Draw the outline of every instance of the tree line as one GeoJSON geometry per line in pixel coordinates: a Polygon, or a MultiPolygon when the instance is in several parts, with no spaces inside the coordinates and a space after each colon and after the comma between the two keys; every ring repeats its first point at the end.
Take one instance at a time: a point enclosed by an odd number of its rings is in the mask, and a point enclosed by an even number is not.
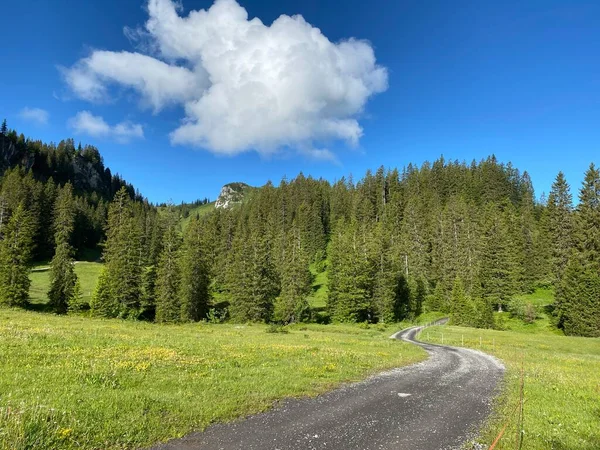
{"type": "MultiPolygon", "coordinates": [[[[529,175],[492,157],[471,164],[441,159],[417,167],[410,164],[402,170],[380,168],[374,173],[369,171],[356,183],[351,176],[332,183],[302,175],[250,191],[242,203],[230,209],[215,209],[203,216],[192,217],[182,229],[182,207],[154,208],[122,185],[106,208],[101,237],[105,265],[90,305],[80,305],[77,284],[68,268],[78,248],[76,210],[77,197],[69,183],[58,186],[51,213],[39,217],[53,217],[52,236],[46,238],[53,251],[52,279],[58,286],[49,297],[57,312],[89,308],[93,315],[171,322],[200,320],[273,321],[284,323],[307,320],[390,322],[413,318],[424,311],[443,311],[457,324],[482,327],[494,327],[494,311],[510,309],[512,296],[543,286],[555,286],[554,318],[567,334],[600,336],[600,175],[593,163],[587,170],[576,208],[563,173],[558,174],[547,199],[536,200],[529,175]],[[309,304],[314,275],[324,272],[329,279],[327,309],[316,312],[309,304]]],[[[0,258],[25,269],[34,250],[20,228],[31,211],[25,200],[12,200],[10,212],[0,219],[0,258]]],[[[6,171],[2,178],[2,198],[14,196],[11,179],[31,180],[31,173],[19,168],[6,171]]],[[[13,294],[0,295],[3,302],[13,294]]]]}

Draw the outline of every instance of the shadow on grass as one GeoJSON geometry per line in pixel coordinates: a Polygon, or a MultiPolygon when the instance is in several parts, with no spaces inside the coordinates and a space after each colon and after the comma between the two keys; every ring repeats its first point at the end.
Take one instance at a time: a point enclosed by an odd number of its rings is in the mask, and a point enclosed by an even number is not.
{"type": "Polygon", "coordinates": [[[43,313],[54,313],[54,312],[51,306],[47,303],[27,303],[24,308],[29,311],[31,311],[43,313]]]}

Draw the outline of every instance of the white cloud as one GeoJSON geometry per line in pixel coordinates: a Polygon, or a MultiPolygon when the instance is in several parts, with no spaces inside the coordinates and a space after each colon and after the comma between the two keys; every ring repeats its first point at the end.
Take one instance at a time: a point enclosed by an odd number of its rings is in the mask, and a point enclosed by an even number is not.
{"type": "Polygon", "coordinates": [[[198,146],[220,154],[234,155],[251,149],[266,155],[292,148],[304,154],[312,154],[321,159],[332,159],[331,153],[313,149],[322,142],[342,140],[354,145],[358,143],[363,131],[358,121],[369,97],[387,89],[387,70],[377,65],[373,49],[369,43],[354,39],[333,43],[300,16],[281,16],[268,27],[257,18],[249,20],[246,10],[234,0],[217,0],[209,10],[192,11],[185,17],[180,17],[178,4],[170,0],[148,0],[149,19],[144,30],[126,30],[128,38],[142,40],[140,48],[153,51],[154,58],[140,53],[96,51],[63,72],[66,81],[76,95],[92,102],[108,98],[110,86],[114,84],[138,91],[144,103],[152,107],[155,112],[170,104],[184,105],[185,117],[181,126],[171,133],[171,143],[198,146]]]}
{"type": "Polygon", "coordinates": [[[137,53],[100,51],[95,51],[87,58],[82,59],[70,69],[61,68],[64,78],[76,95],[83,99],[90,101],[101,101],[108,100],[108,85],[112,83],[137,90],[141,95],[144,103],[150,106],[157,112],[165,106],[172,103],[176,104],[183,103],[190,98],[198,97],[208,85],[206,75],[199,72],[195,73],[183,67],[171,66],[154,58],[137,53]]]}
{"type": "Polygon", "coordinates": [[[126,121],[110,126],[101,116],[95,116],[88,111],[80,111],[73,117],[68,120],[68,126],[76,133],[89,135],[94,137],[107,138],[111,138],[121,143],[126,143],[135,138],[144,138],[144,134],[142,125],[133,123],[126,121]]]}
{"type": "Polygon", "coordinates": [[[20,111],[19,116],[22,119],[28,121],[33,122],[39,125],[47,125],[49,118],[49,113],[45,110],[38,108],[33,108],[25,107],[20,111]]]}

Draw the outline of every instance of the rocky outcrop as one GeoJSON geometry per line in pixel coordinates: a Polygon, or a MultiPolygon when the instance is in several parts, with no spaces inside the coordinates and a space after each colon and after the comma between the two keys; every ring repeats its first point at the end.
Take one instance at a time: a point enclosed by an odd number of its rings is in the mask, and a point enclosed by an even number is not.
{"type": "Polygon", "coordinates": [[[215,208],[227,208],[231,207],[236,204],[240,204],[243,200],[245,195],[251,187],[244,183],[238,182],[230,183],[223,186],[219,196],[215,203],[215,208]]]}

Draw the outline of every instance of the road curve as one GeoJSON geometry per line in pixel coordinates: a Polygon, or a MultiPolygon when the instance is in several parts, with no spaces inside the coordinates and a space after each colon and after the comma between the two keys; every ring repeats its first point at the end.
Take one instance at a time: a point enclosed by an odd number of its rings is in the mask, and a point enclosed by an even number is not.
{"type": "Polygon", "coordinates": [[[391,449],[431,450],[460,448],[487,416],[498,382],[502,377],[505,368],[493,357],[477,351],[418,342],[414,339],[421,327],[414,327],[397,333],[391,337],[421,345],[429,354],[429,358],[423,362],[383,373],[358,383],[351,384],[312,399],[287,399],[273,410],[230,423],[210,426],[205,432],[197,433],[152,448],[156,450],[359,450],[391,449]]]}

